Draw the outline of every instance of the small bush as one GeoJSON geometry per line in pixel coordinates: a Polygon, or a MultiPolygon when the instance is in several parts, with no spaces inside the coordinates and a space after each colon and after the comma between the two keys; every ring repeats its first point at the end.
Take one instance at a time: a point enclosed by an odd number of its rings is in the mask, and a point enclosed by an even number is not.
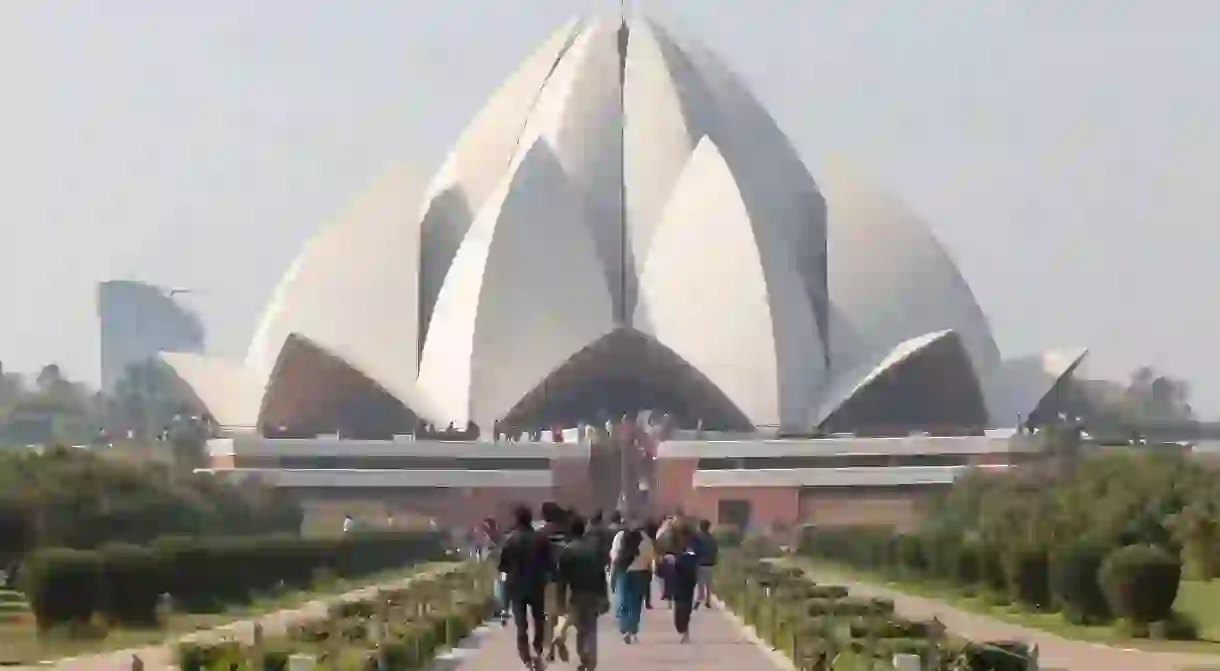
{"type": "Polygon", "coordinates": [[[925,535],[922,540],[927,558],[929,572],[933,577],[951,581],[955,579],[956,559],[961,539],[950,533],[937,531],[925,535]]]}
{"type": "Polygon", "coordinates": [[[1182,569],[1180,559],[1160,547],[1143,545],[1131,545],[1114,550],[1103,562],[1099,574],[1100,585],[1112,613],[1134,623],[1144,624],[1169,619],[1178,592],[1182,569]]]}
{"type": "Polygon", "coordinates": [[[1025,671],[1029,666],[1029,660],[1032,652],[1028,645],[1022,642],[1004,641],[973,643],[966,645],[965,655],[969,662],[971,669],[985,669],[989,671],[1025,671]]]}
{"type": "Polygon", "coordinates": [[[979,557],[980,581],[981,585],[994,595],[1004,594],[1007,590],[1007,581],[1003,563],[1003,556],[1000,549],[991,544],[981,542],[978,547],[979,557]]]}
{"type": "Polygon", "coordinates": [[[1006,558],[1005,571],[1011,598],[1024,606],[1036,609],[1049,609],[1051,602],[1047,552],[1042,548],[1022,548],[1012,551],[1006,558]]]}
{"type": "Polygon", "coordinates": [[[914,575],[921,575],[927,572],[929,568],[929,564],[922,537],[914,535],[901,535],[896,538],[896,545],[897,563],[902,571],[914,575]]]}
{"type": "Polygon", "coordinates": [[[834,600],[845,598],[850,594],[848,588],[838,585],[815,585],[805,590],[805,595],[809,598],[834,600]]]}
{"type": "Polygon", "coordinates": [[[730,524],[718,524],[712,533],[720,548],[733,548],[740,547],[744,538],[744,534],[740,527],[730,524]]]}
{"type": "Polygon", "coordinates": [[[101,554],[100,610],[113,623],[126,626],[143,627],[157,624],[157,606],[163,583],[154,551],[131,545],[117,544],[102,547],[101,554]]]}
{"type": "Polygon", "coordinates": [[[980,582],[982,574],[982,568],[981,563],[982,559],[979,544],[972,542],[966,542],[961,545],[956,554],[954,577],[958,584],[964,586],[971,586],[980,582]]]}
{"type": "Polygon", "coordinates": [[[1061,549],[1052,556],[1050,568],[1051,593],[1056,605],[1062,608],[1066,617],[1081,624],[1107,621],[1113,616],[1099,582],[1099,573],[1109,549],[1100,542],[1083,540],[1061,549]]]}
{"type": "Polygon", "coordinates": [[[39,550],[28,557],[21,572],[23,588],[40,629],[46,630],[58,624],[71,623],[88,623],[100,605],[98,599],[102,565],[101,556],[98,552],[62,549],[39,550]]]}

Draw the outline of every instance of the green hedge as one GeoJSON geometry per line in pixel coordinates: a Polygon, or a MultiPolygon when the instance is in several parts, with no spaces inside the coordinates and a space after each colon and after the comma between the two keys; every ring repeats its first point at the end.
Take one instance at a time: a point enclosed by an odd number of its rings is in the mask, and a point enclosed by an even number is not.
{"type": "Polygon", "coordinates": [[[1122,547],[1110,554],[1102,563],[1099,574],[1099,581],[1111,610],[1114,614],[1139,625],[1166,620],[1170,617],[1180,584],[1182,569],[1182,564],[1179,558],[1158,547],[1141,545],[1122,547]]]}
{"type": "Polygon", "coordinates": [[[113,623],[137,626],[155,623],[161,593],[169,593],[177,607],[190,611],[206,611],[249,601],[254,594],[306,587],[321,570],[339,577],[354,577],[438,558],[444,553],[440,534],[433,532],[372,532],[333,538],[305,538],[282,536],[199,539],[165,538],[150,547],[113,545],[94,550],[42,549],[29,556],[21,574],[22,585],[41,629],[70,622],[84,622],[98,614],[113,623]]]}
{"type": "Polygon", "coordinates": [[[1083,624],[1108,621],[1113,617],[1099,582],[1100,569],[1109,551],[1105,544],[1089,539],[1082,539],[1062,548],[1051,557],[1049,576],[1052,593],[1055,597],[1057,605],[1069,620],[1083,624]]]}
{"type": "Polygon", "coordinates": [[[1183,566],[1178,556],[1159,546],[1142,545],[1117,548],[1093,538],[1070,541],[1052,549],[1036,545],[987,543],[977,538],[966,539],[935,531],[919,534],[896,534],[883,527],[851,527],[820,529],[806,527],[801,534],[801,553],[900,578],[932,578],[969,590],[981,589],[990,596],[1035,611],[1060,610],[1069,621],[1088,624],[1105,623],[1119,617],[1134,636],[1187,640],[1194,624],[1173,611],[1183,566]]]}
{"type": "Polygon", "coordinates": [[[269,636],[258,650],[230,640],[220,640],[179,644],[177,651],[177,666],[183,671],[228,671],[234,668],[283,670],[292,654],[303,654],[315,657],[323,669],[383,669],[387,671],[411,671],[427,667],[439,651],[452,648],[469,635],[493,613],[492,585],[493,567],[488,562],[467,562],[450,571],[433,575],[422,575],[393,590],[380,590],[361,599],[332,604],[323,618],[307,620],[291,624],[284,636],[269,636]],[[379,629],[382,633],[378,640],[370,636],[379,629]]]}
{"type": "MultiPolygon", "coordinates": [[[[890,668],[889,661],[898,653],[918,655],[926,668],[948,668],[972,671],[1025,671],[1036,666],[1027,647],[1006,642],[967,642],[948,634],[938,621],[913,621],[895,613],[893,602],[886,599],[853,597],[844,586],[816,584],[801,568],[765,560],[741,551],[727,553],[717,567],[717,590],[727,607],[754,629],[758,636],[791,660],[797,669],[864,668],[890,668]]],[[[822,545],[811,530],[802,539],[804,549],[822,545]]],[[[858,557],[872,557],[888,544],[880,544],[873,551],[859,552],[858,557]]],[[[852,552],[839,544],[840,551],[852,552]]]]}

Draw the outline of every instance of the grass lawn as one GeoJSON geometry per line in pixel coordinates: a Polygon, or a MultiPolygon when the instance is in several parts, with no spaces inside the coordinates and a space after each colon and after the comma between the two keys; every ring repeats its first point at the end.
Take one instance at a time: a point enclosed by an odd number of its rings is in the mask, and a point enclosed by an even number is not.
{"type": "Polygon", "coordinates": [[[1144,650],[1206,654],[1220,654],[1220,581],[1183,581],[1175,605],[1178,610],[1194,617],[1199,622],[1201,641],[1163,641],[1123,638],[1111,626],[1082,626],[1069,623],[1059,613],[1031,613],[1012,605],[997,605],[952,586],[928,582],[894,581],[880,575],[832,563],[802,559],[791,559],[820,577],[823,581],[840,579],[849,582],[858,582],[884,587],[893,591],[936,600],[961,610],[986,616],[1012,624],[1045,631],[1065,638],[1144,650]]]}
{"type": "Polygon", "coordinates": [[[41,661],[98,652],[164,644],[187,634],[279,611],[298,608],[310,601],[321,598],[331,598],[371,585],[397,581],[425,571],[439,568],[448,564],[424,564],[410,569],[389,571],[354,580],[336,579],[309,591],[291,592],[256,599],[249,604],[237,605],[218,613],[180,613],[172,615],[164,628],[151,630],[112,629],[102,638],[73,638],[63,634],[50,634],[39,637],[31,617],[21,622],[0,623],[0,664],[32,664],[41,661]]]}

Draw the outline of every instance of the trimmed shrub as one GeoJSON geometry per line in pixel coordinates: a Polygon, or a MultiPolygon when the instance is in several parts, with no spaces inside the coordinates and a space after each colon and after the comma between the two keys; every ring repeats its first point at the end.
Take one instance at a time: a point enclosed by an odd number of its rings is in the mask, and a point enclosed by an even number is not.
{"type": "Polygon", "coordinates": [[[1025,671],[1030,665],[1029,660],[1032,652],[1027,643],[1011,641],[997,641],[991,642],[966,644],[965,654],[971,669],[984,669],[988,671],[1025,671]]]}
{"type": "Polygon", "coordinates": [[[1099,582],[1111,611],[1115,615],[1140,624],[1165,620],[1170,617],[1180,584],[1182,567],[1180,559],[1160,547],[1144,545],[1132,545],[1120,548],[1110,553],[1103,562],[1099,574],[1099,582]]]}
{"type": "Polygon", "coordinates": [[[99,552],[62,549],[45,549],[31,554],[24,563],[20,576],[25,593],[40,629],[45,630],[55,625],[66,623],[88,623],[99,606],[97,597],[101,583],[102,560],[99,552]]]}
{"type": "Polygon", "coordinates": [[[953,534],[940,531],[926,534],[922,539],[927,557],[929,572],[933,577],[945,580],[954,580],[955,576],[957,549],[962,540],[953,534]]]}
{"type": "Polygon", "coordinates": [[[717,524],[712,534],[721,548],[735,548],[740,546],[744,539],[744,534],[740,527],[730,524],[717,524]]]}
{"type": "Polygon", "coordinates": [[[180,608],[193,612],[212,612],[227,605],[248,601],[253,595],[273,593],[283,587],[306,588],[315,572],[341,569],[344,576],[357,576],[439,558],[442,554],[441,536],[434,532],[381,532],[328,539],[308,539],[276,536],[209,539],[163,538],[150,548],[125,545],[106,546],[102,551],[44,550],[31,556],[22,572],[22,580],[41,627],[88,619],[96,613],[118,623],[138,626],[154,624],[160,595],[168,592],[180,608]]]}
{"type": "Polygon", "coordinates": [[[827,599],[832,600],[846,598],[849,593],[848,588],[838,585],[824,585],[820,586],[811,586],[806,592],[807,598],[827,599]]]}
{"type": "Polygon", "coordinates": [[[983,587],[995,594],[1003,594],[1007,592],[1007,581],[1004,567],[1003,556],[999,548],[987,543],[979,543],[979,558],[980,582],[983,587]]]}
{"type": "Polygon", "coordinates": [[[1069,620],[1085,623],[1104,622],[1113,617],[1099,581],[1099,573],[1109,549],[1101,542],[1082,540],[1061,549],[1052,556],[1050,567],[1051,593],[1055,604],[1062,609],[1069,620]]]}
{"type": "Polygon", "coordinates": [[[954,577],[957,583],[963,586],[972,586],[980,582],[982,571],[981,563],[982,559],[979,544],[974,542],[964,542],[956,552],[954,577]]]}
{"type": "Polygon", "coordinates": [[[903,571],[915,575],[921,575],[929,571],[929,564],[923,540],[920,536],[907,534],[896,536],[896,546],[897,562],[903,571]]]}
{"type": "Polygon", "coordinates": [[[156,554],[150,549],[124,544],[104,545],[100,552],[101,558],[99,609],[112,623],[135,627],[157,625],[157,605],[162,583],[156,554]]]}
{"type": "Polygon", "coordinates": [[[1019,548],[1014,550],[1006,557],[1005,568],[1010,597],[1015,601],[1027,607],[1038,609],[1050,609],[1051,603],[1047,551],[1043,548],[1019,548]]]}

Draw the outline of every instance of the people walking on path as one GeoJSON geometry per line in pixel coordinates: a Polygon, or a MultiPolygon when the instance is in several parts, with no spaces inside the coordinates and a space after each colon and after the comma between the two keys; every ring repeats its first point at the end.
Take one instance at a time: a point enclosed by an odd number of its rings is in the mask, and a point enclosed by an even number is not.
{"type": "Polygon", "coordinates": [[[599,556],[602,561],[603,572],[609,569],[610,562],[609,557],[614,536],[619,529],[612,529],[604,520],[603,511],[597,510],[590,518],[586,526],[585,535],[597,543],[599,556]]]}
{"type": "Polygon", "coordinates": [[[616,575],[611,556],[615,540],[625,527],[621,511],[615,510],[611,516],[611,520],[606,530],[606,535],[611,540],[606,550],[607,576],[610,591],[612,594],[616,593],[617,583],[616,575]]]}
{"type": "Polygon", "coordinates": [[[671,515],[665,518],[657,529],[654,544],[658,558],[655,564],[654,573],[661,583],[661,598],[671,610],[673,606],[673,579],[672,548],[673,537],[675,533],[676,517],[671,515]]]}
{"type": "Polygon", "coordinates": [[[527,506],[519,506],[514,512],[515,527],[505,540],[501,550],[498,566],[517,631],[516,636],[517,651],[521,660],[530,668],[542,669],[542,654],[546,637],[545,587],[550,579],[553,567],[550,545],[533,527],[532,513],[527,506]],[[534,629],[531,649],[529,625],[532,618],[534,629]]]}
{"type": "Polygon", "coordinates": [[[698,609],[701,604],[711,608],[711,598],[713,594],[712,581],[715,567],[718,562],[718,543],[711,531],[711,524],[709,520],[703,518],[699,523],[699,529],[695,535],[696,543],[696,550],[699,560],[697,583],[694,607],[698,609]]]}
{"type": "MultiPolygon", "coordinates": [[[[655,543],[660,525],[655,519],[650,518],[643,526],[642,529],[653,548],[655,548],[655,543]]],[[[644,597],[644,608],[648,609],[652,609],[652,591],[651,586],[654,576],[654,568],[653,563],[650,563],[647,570],[648,574],[647,576],[648,588],[645,592],[644,597]]]]}
{"type": "Polygon", "coordinates": [[[692,534],[686,534],[681,537],[681,541],[685,545],[674,554],[668,554],[672,587],[675,629],[681,636],[681,643],[690,643],[689,629],[694,603],[696,586],[698,581],[699,560],[696,537],[692,534]]]}
{"type": "MultiPolygon", "coordinates": [[[[571,522],[572,540],[561,554],[559,565],[559,576],[561,584],[565,587],[569,598],[567,622],[573,622],[576,629],[576,646],[579,662],[578,671],[593,671],[597,665],[597,639],[598,617],[608,611],[608,598],[601,539],[585,528],[584,521],[577,516],[571,522]]],[[[561,644],[566,633],[561,631],[557,633],[561,644]]]]}
{"type": "MultiPolygon", "coordinates": [[[[479,558],[484,561],[488,561],[498,565],[503,538],[497,522],[492,516],[484,519],[480,528],[481,536],[479,550],[479,558]]],[[[509,614],[509,606],[505,594],[505,588],[501,573],[497,571],[493,589],[493,594],[495,605],[495,617],[500,620],[502,626],[507,625],[509,614]]]]}
{"type": "Polygon", "coordinates": [[[561,621],[561,617],[565,615],[567,600],[563,587],[558,578],[558,561],[570,538],[570,525],[568,512],[556,503],[548,501],[542,505],[543,526],[539,532],[547,546],[550,559],[550,567],[544,591],[544,608],[546,612],[545,637],[544,637],[548,661],[553,661],[557,654],[561,661],[568,662],[569,654],[565,642],[555,636],[561,627],[566,631],[565,621],[561,621]]]}
{"type": "Polygon", "coordinates": [[[640,526],[630,525],[615,537],[611,553],[612,571],[615,578],[615,589],[618,599],[616,614],[620,632],[625,643],[631,644],[638,640],[639,626],[645,598],[650,588],[651,575],[650,569],[655,559],[655,553],[651,540],[640,526]]]}

